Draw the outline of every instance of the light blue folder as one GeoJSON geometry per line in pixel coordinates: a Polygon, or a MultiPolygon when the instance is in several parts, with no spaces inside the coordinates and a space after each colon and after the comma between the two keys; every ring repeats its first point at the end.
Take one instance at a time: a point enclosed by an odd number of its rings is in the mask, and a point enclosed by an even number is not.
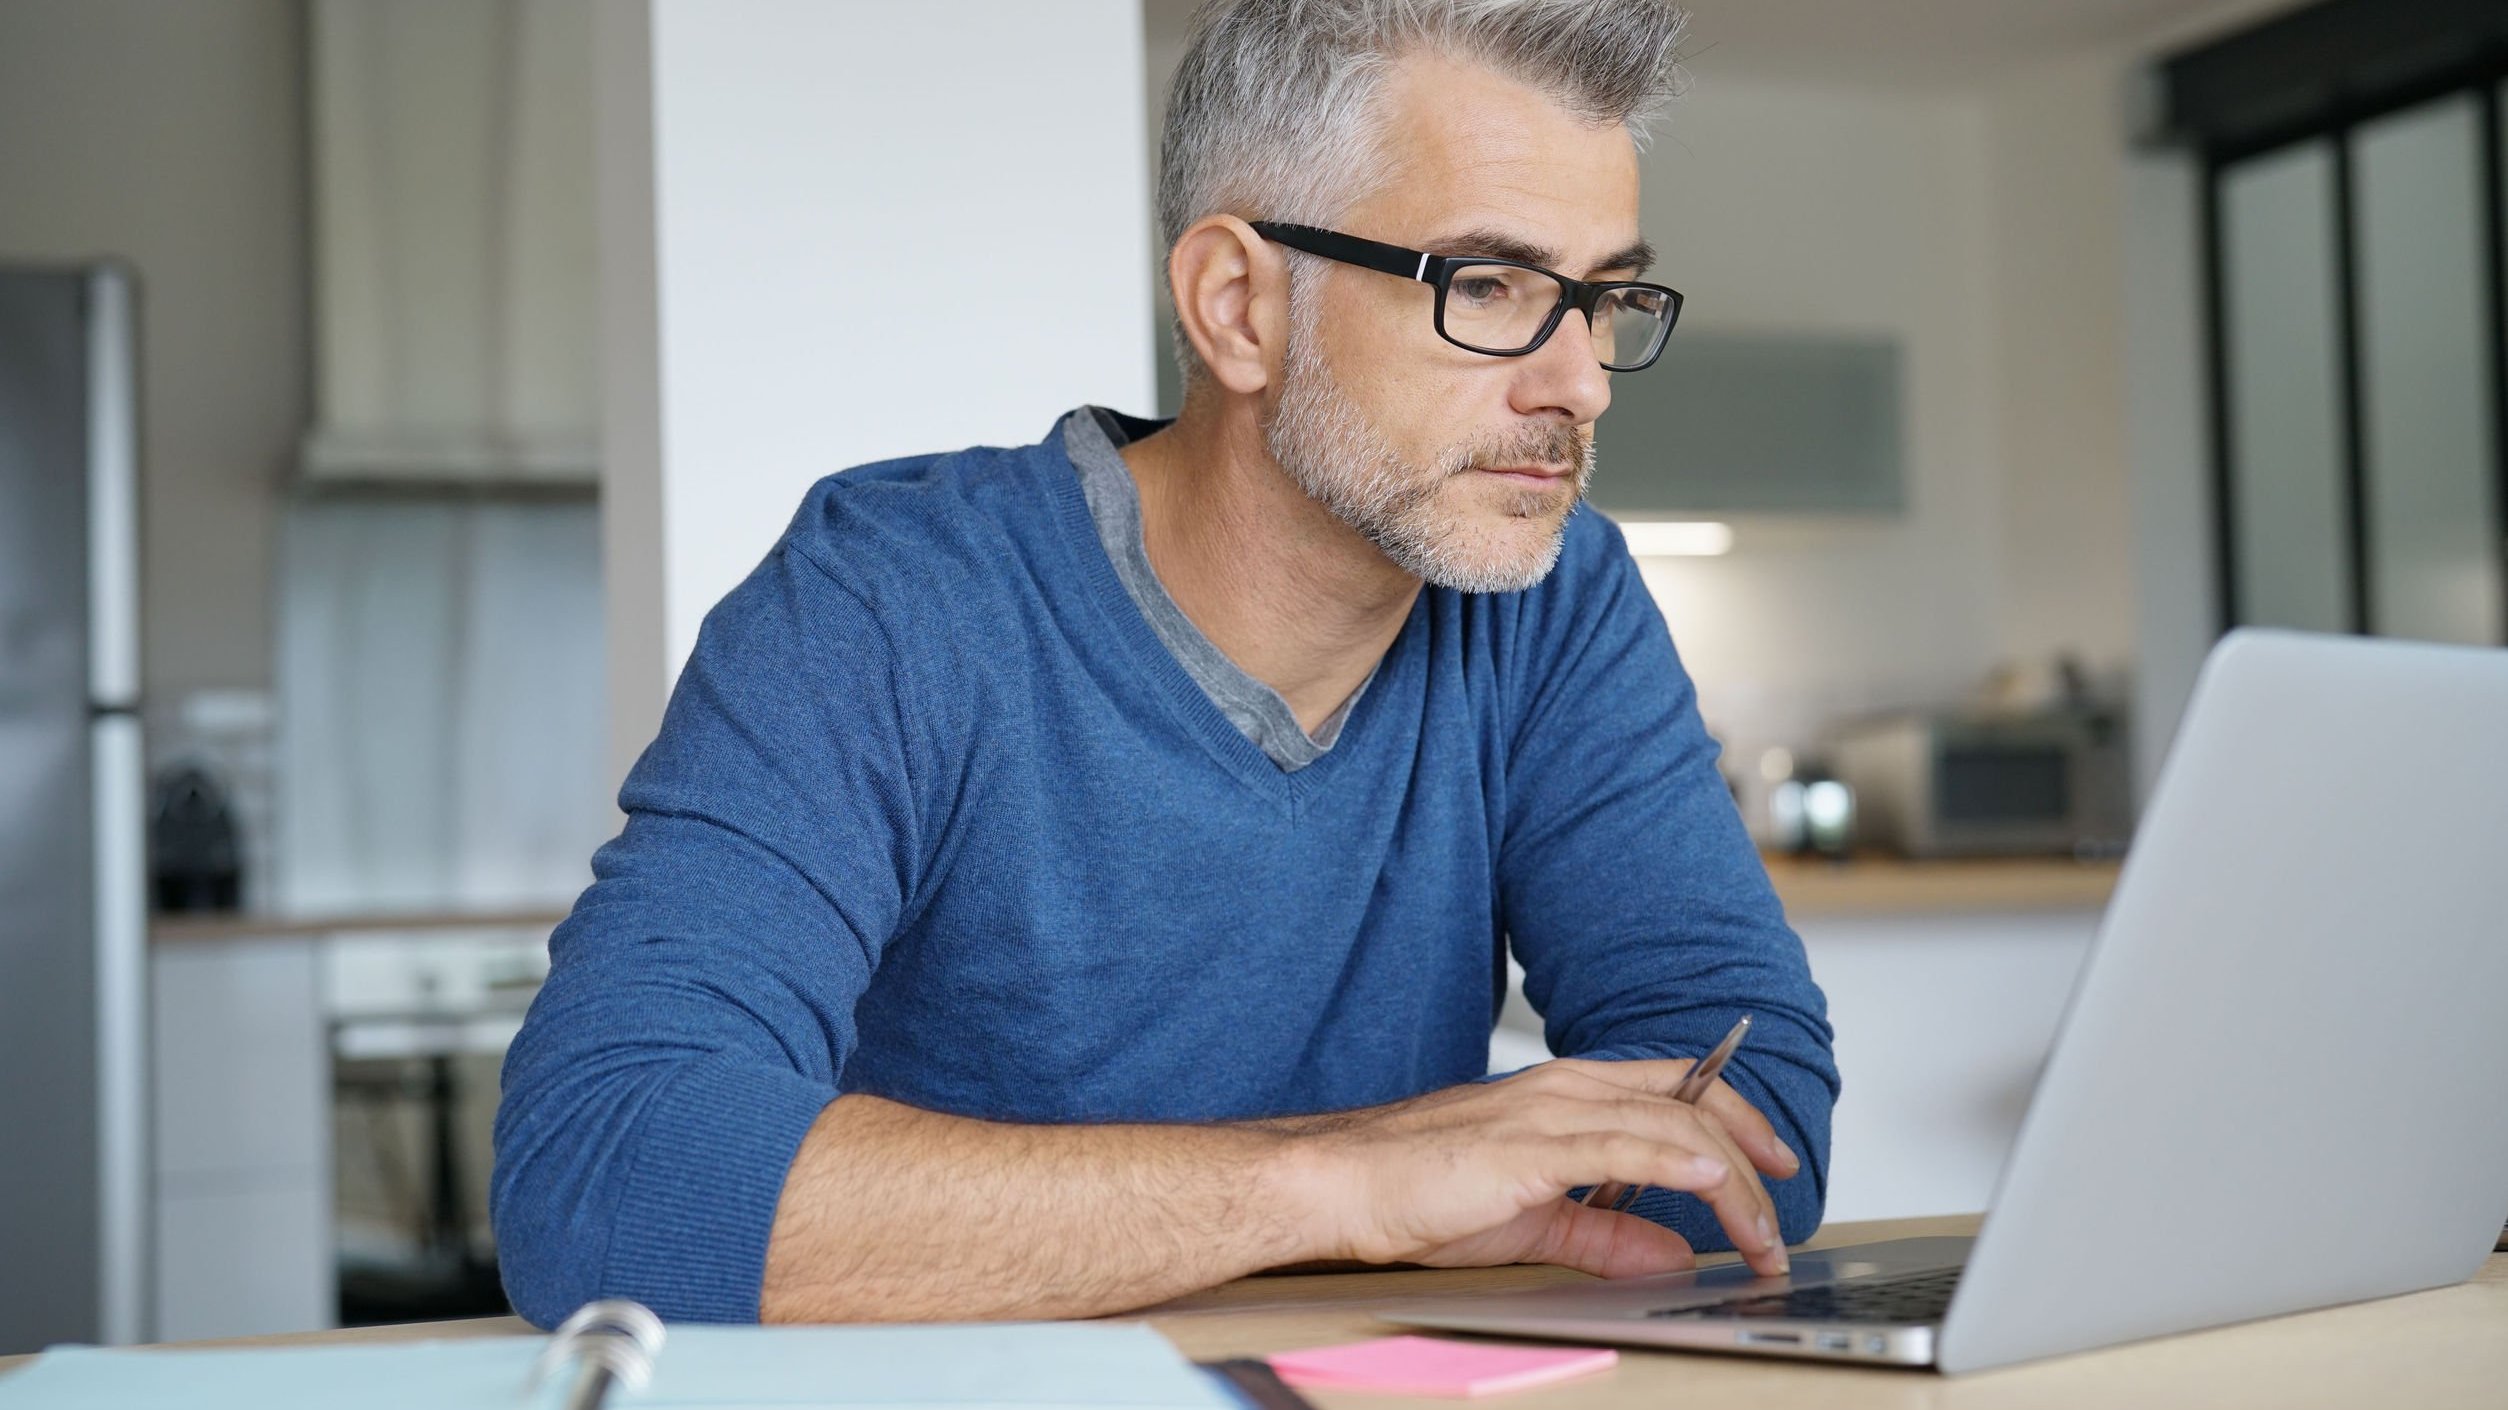
{"type": "MultiPolygon", "coordinates": [[[[642,1391],[614,1390],[608,1404],[621,1410],[796,1410],[801,1406],[843,1410],[955,1410],[959,1407],[1047,1410],[1101,1406],[1109,1410],[1230,1410],[1236,1402],[1149,1327],[1141,1324],[1050,1323],[888,1327],[756,1328],[673,1326],[642,1391]]],[[[378,1345],[216,1350],[55,1349],[14,1374],[0,1375],[0,1410],[468,1410],[472,1407],[542,1407],[559,1403],[564,1379],[529,1397],[523,1390],[546,1341],[525,1337],[378,1345]]]]}

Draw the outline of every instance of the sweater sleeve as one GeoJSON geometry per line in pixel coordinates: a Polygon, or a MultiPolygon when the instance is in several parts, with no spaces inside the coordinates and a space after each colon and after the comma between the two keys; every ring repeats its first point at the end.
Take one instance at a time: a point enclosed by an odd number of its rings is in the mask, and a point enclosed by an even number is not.
{"type": "Polygon", "coordinates": [[[594,881],[550,940],[552,969],[505,1061],[490,1203],[505,1286],[519,1313],[545,1328],[594,1297],[631,1297],[671,1320],[755,1322],[769,1234],[785,1176],[808,1126],[831,1100],[856,1038],[853,1013],[911,892],[919,854],[908,734],[897,662],[869,609],[787,539],[708,615],[654,740],[623,783],[624,830],[593,857],[594,881]]]}
{"type": "MultiPolygon", "coordinates": [[[[1839,1088],[1824,1000],[1716,764],[1720,748],[1706,730],[1668,630],[1615,529],[1597,518],[1583,551],[1562,559],[1562,592],[1528,594],[1509,692],[1515,704],[1506,772],[1508,804],[1498,866],[1502,917],[1553,1053],[1592,1059],[1702,1057],[1745,1012],[1755,1024],[1724,1075],[1804,1160],[1802,1174],[1770,1185],[1784,1237],[1800,1241],[1819,1225],[1825,1196],[1831,1113],[1839,1088]]],[[[1705,1249],[1732,1246],[1700,1201],[1657,1189],[1637,1207],[1705,1249]]]]}

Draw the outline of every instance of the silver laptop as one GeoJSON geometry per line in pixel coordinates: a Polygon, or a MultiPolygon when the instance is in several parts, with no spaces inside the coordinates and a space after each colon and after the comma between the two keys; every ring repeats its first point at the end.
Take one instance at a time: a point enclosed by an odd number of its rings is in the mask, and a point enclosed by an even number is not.
{"type": "Polygon", "coordinates": [[[1378,1315],[1407,1325],[1500,1334],[1973,1370],[2144,1338],[2455,1283],[2478,1270],[2508,1217],[2508,651],[2240,630],[2212,651],[1977,1238],[1904,1240],[1795,1255],[1789,1277],[1760,1280],[1743,1267],[1396,1305],[1378,1315]]]}

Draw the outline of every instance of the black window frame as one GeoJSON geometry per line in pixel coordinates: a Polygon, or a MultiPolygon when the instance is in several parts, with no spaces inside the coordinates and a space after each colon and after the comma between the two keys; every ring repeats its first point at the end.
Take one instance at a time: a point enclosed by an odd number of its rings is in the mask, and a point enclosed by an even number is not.
{"type": "Polygon", "coordinates": [[[2508,202],[2503,201],[2502,87],[2508,85],[2508,7],[2491,0],[2328,0],[2161,61],[2157,72],[2160,103],[2145,141],[2190,149],[2200,163],[2199,229],[2214,561],[2214,604],[2222,631],[2242,624],[2234,452],[2221,191],[2227,172],[2255,158],[2304,143],[2327,142],[2333,164],[2330,224],[2334,244],[2341,472],[2351,576],[2345,587],[2349,631],[2368,635],[2376,624],[2362,382],[2352,176],[2355,130],[2382,117],[2462,94],[2475,100],[2484,287],[2474,292],[2488,319],[2487,353],[2495,485],[2493,539],[2508,584],[2508,228],[2508,202]]]}

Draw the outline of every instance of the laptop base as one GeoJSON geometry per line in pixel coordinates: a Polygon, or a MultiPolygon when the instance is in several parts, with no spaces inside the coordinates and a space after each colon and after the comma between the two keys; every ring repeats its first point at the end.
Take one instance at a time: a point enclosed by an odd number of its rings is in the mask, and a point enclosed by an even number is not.
{"type": "Polygon", "coordinates": [[[1940,1320],[1972,1240],[1937,1236],[1794,1253],[1789,1276],[1764,1279],[1738,1263],[1690,1272],[1505,1293],[1469,1294],[1386,1307],[1377,1315],[1406,1325],[1498,1335],[1920,1367],[1933,1365],[1940,1320]],[[1893,1301],[1904,1304],[1905,1315],[1891,1316],[1893,1301]]]}

